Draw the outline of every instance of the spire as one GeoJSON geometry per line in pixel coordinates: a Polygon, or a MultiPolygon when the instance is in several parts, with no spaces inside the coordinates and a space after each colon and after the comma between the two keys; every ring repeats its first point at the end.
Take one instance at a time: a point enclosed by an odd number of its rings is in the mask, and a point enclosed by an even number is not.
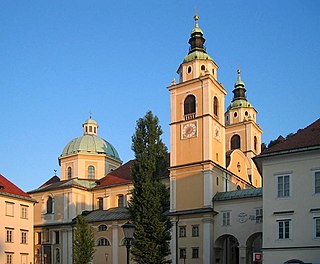
{"type": "Polygon", "coordinates": [[[194,17],[195,22],[195,26],[191,33],[191,36],[189,40],[190,48],[188,55],[189,54],[195,51],[200,51],[206,53],[206,51],[204,45],[205,40],[203,36],[203,32],[199,26],[199,21],[198,23],[199,17],[200,16],[196,15],[194,17]]]}
{"type": "Polygon", "coordinates": [[[238,75],[237,80],[234,86],[235,87],[234,91],[233,89],[234,97],[232,101],[241,100],[246,100],[247,102],[246,93],[245,95],[246,89],[243,87],[245,87],[245,83],[241,80],[241,72],[239,68],[237,71],[238,75]]]}

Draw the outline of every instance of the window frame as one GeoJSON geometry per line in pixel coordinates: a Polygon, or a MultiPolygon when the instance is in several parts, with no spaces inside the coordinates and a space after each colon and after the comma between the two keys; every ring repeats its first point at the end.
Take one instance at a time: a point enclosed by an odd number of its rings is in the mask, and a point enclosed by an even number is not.
{"type": "Polygon", "coordinates": [[[213,101],[213,113],[215,117],[218,117],[219,115],[219,100],[217,96],[214,96],[213,101]]]}
{"type": "Polygon", "coordinates": [[[7,201],[5,201],[5,207],[6,205],[5,211],[6,209],[5,215],[10,217],[14,217],[14,205],[15,203],[7,201]]]}
{"type": "Polygon", "coordinates": [[[196,96],[192,94],[190,94],[184,99],[183,106],[183,110],[184,116],[195,115],[196,113],[196,96]]]}
{"type": "Polygon", "coordinates": [[[313,172],[314,184],[314,194],[319,195],[320,195],[320,170],[316,170],[313,172]]]}
{"type": "Polygon", "coordinates": [[[117,202],[118,208],[124,208],[126,205],[126,201],[125,196],[127,196],[123,194],[119,194],[118,196],[117,194],[117,202]]]}
{"type": "Polygon", "coordinates": [[[263,208],[256,208],[255,211],[256,223],[263,223],[263,208]]]}
{"type": "Polygon", "coordinates": [[[199,225],[192,225],[192,237],[199,237],[199,225]]]}
{"type": "Polygon", "coordinates": [[[111,244],[108,238],[104,237],[100,237],[97,241],[96,247],[97,246],[111,246],[111,244]],[[105,242],[102,242],[103,241],[105,242]]]}
{"type": "Polygon", "coordinates": [[[6,227],[5,230],[6,230],[5,239],[5,243],[14,243],[14,228],[10,228],[6,227]]]}
{"type": "Polygon", "coordinates": [[[179,248],[179,259],[186,259],[187,257],[187,253],[186,248],[179,248]]]}
{"type": "Polygon", "coordinates": [[[6,260],[5,264],[13,264],[13,257],[14,253],[12,252],[5,252],[6,256],[6,260]]]}
{"type": "Polygon", "coordinates": [[[98,232],[101,232],[109,230],[108,229],[107,225],[104,224],[100,224],[98,227],[98,232]]]}
{"type": "Polygon", "coordinates": [[[313,219],[313,229],[314,239],[320,239],[320,216],[314,216],[313,219]]]}
{"type": "Polygon", "coordinates": [[[95,179],[95,173],[96,169],[95,171],[95,166],[91,165],[89,165],[88,168],[88,179],[95,179]]]}
{"type": "Polygon", "coordinates": [[[23,219],[28,219],[28,210],[29,206],[25,205],[22,205],[21,203],[20,208],[20,218],[23,219]]]}
{"type": "Polygon", "coordinates": [[[70,180],[72,179],[72,168],[73,167],[69,166],[67,168],[67,179],[70,180]]]}
{"type": "Polygon", "coordinates": [[[277,240],[282,240],[280,241],[287,240],[291,240],[292,238],[292,219],[280,219],[276,221],[277,223],[277,240]],[[280,237],[280,230],[283,229],[282,232],[282,237],[280,237]],[[280,227],[280,225],[282,222],[282,227],[280,227]],[[288,223],[287,227],[286,224],[286,223],[288,223]],[[285,235],[288,234],[288,236],[285,235]]]}
{"type": "Polygon", "coordinates": [[[198,259],[199,257],[199,247],[192,247],[192,259],[198,259]]]}
{"type": "Polygon", "coordinates": [[[291,196],[291,174],[287,173],[286,174],[276,175],[276,194],[277,198],[287,198],[291,196]],[[286,184],[285,180],[287,177],[288,181],[287,183],[288,185],[288,190],[286,190],[286,184]],[[280,181],[278,180],[283,179],[282,182],[282,186],[280,189],[279,186],[280,181]]]}
{"type": "Polygon", "coordinates": [[[20,244],[28,244],[28,230],[20,230],[21,232],[21,237],[20,244]]]}
{"type": "Polygon", "coordinates": [[[234,134],[230,139],[230,149],[232,150],[241,149],[241,138],[239,134],[234,134]]]}
{"type": "Polygon", "coordinates": [[[182,225],[184,226],[179,226],[179,238],[182,238],[187,236],[186,225],[182,225]]]}
{"type": "Polygon", "coordinates": [[[222,214],[222,226],[231,226],[231,211],[223,211],[222,214]]]}

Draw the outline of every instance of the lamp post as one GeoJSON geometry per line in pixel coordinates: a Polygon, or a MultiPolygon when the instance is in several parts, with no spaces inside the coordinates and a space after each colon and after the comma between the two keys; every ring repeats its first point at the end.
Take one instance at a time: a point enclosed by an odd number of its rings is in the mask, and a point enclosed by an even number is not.
{"type": "Polygon", "coordinates": [[[129,222],[127,222],[121,226],[123,230],[125,238],[125,243],[127,251],[127,264],[129,264],[130,260],[130,250],[133,237],[135,229],[135,225],[129,222]]]}

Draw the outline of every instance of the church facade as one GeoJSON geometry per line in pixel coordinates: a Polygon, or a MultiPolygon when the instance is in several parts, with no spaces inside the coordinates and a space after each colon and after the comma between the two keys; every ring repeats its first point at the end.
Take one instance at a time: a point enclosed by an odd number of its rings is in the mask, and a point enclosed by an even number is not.
{"type": "MultiPolygon", "coordinates": [[[[234,96],[227,109],[225,109],[225,96],[227,91],[218,80],[218,66],[204,48],[204,34],[199,25],[197,16],[195,16],[195,24],[189,40],[190,50],[178,68],[179,82],[174,81],[168,88],[170,95],[170,176],[164,180],[170,189],[170,215],[173,225],[172,231],[171,254],[172,263],[224,263],[232,264],[253,262],[252,255],[261,253],[262,225],[262,202],[261,177],[252,158],[261,153],[261,129],[257,123],[257,112],[247,99],[245,85],[241,78],[241,71],[237,74],[233,92],[234,96]]],[[[83,125],[83,135],[72,140],[65,146],[59,158],[60,176],[54,176],[41,186],[28,193],[36,200],[34,222],[35,240],[35,263],[72,263],[72,247],[74,218],[81,213],[94,228],[96,241],[96,252],[92,263],[125,263],[125,250],[121,225],[130,219],[126,207],[133,187],[131,181],[130,170],[133,160],[123,164],[115,148],[109,142],[98,136],[98,123],[90,117],[83,125]]]]}

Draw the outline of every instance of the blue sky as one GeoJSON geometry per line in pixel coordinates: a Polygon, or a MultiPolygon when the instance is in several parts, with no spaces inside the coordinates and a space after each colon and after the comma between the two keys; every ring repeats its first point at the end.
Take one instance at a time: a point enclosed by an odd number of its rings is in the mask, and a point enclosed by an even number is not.
{"type": "Polygon", "coordinates": [[[320,5],[320,1],[273,0],[265,1],[248,0],[244,1],[221,0],[211,1],[80,1],[27,1],[1,0],[0,5],[0,115],[1,119],[0,140],[0,173],[26,191],[36,188],[53,175],[55,169],[59,170],[58,157],[67,143],[72,139],[82,135],[82,124],[89,116],[90,111],[99,124],[99,135],[115,146],[124,162],[134,157],[131,148],[131,137],[134,133],[136,120],[150,110],[159,117],[164,134],[163,139],[169,148],[169,93],[166,88],[174,77],[178,79],[176,71],[188,51],[188,40],[194,24],[193,16],[196,8],[200,16],[199,23],[204,32],[208,52],[219,66],[218,78],[228,92],[226,100],[228,106],[232,98],[232,89],[237,76],[236,71],[240,66],[243,80],[246,84],[247,96],[258,112],[258,122],[264,131],[263,142],[267,143],[280,135],[286,135],[308,125],[319,118],[320,5]]]}

